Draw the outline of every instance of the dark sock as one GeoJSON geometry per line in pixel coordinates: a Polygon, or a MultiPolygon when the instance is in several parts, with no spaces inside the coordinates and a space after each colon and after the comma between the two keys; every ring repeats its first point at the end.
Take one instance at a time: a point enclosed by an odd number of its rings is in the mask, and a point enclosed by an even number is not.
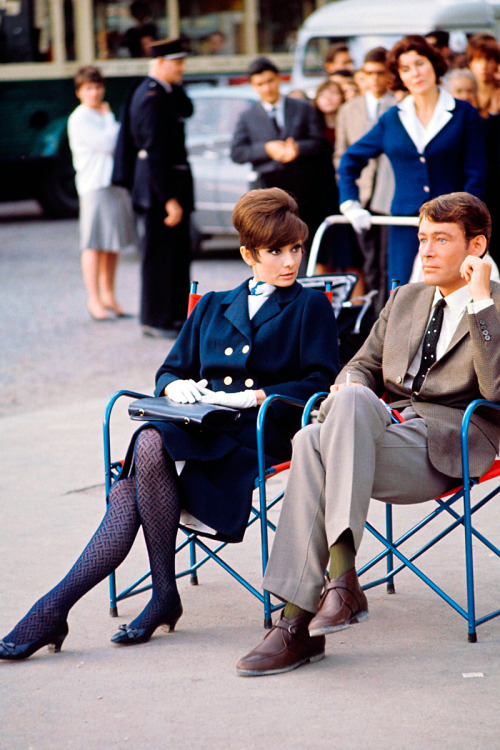
{"type": "MultiPolygon", "coordinates": [[[[307,613],[307,611],[294,604],[291,602],[287,602],[284,608],[283,613],[283,617],[288,618],[292,618],[298,616],[298,615],[307,613]]],[[[311,614],[313,613],[308,613],[311,614]]]]}
{"type": "Polygon", "coordinates": [[[330,556],[329,579],[333,580],[338,578],[353,567],[355,563],[355,552],[354,543],[351,530],[347,528],[339,537],[336,542],[330,549],[330,556]]]}

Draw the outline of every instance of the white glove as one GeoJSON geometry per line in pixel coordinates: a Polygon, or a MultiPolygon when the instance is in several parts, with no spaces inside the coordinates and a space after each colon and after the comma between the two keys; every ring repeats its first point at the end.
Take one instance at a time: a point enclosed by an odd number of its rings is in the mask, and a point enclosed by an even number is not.
{"type": "Polygon", "coordinates": [[[187,380],[183,380],[179,379],[168,384],[165,390],[167,397],[176,402],[181,403],[194,403],[200,400],[203,394],[207,392],[206,386],[208,381],[204,379],[197,382],[191,379],[187,380]]]}
{"type": "Polygon", "coordinates": [[[359,202],[354,200],[349,200],[343,202],[340,206],[340,210],[344,216],[348,219],[354,229],[358,233],[370,229],[372,224],[372,214],[367,210],[362,208],[359,202]]]}
{"type": "Polygon", "coordinates": [[[235,408],[250,408],[257,405],[257,400],[255,391],[251,390],[247,390],[230,394],[223,391],[212,392],[208,391],[201,397],[200,402],[203,403],[215,404],[235,408]]]}

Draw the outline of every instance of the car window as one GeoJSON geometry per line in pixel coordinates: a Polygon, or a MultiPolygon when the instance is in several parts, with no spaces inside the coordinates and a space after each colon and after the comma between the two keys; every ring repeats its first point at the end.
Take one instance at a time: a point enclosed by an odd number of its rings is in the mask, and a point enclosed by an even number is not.
{"type": "Polygon", "coordinates": [[[194,114],[187,122],[187,133],[188,137],[207,135],[232,135],[241,112],[248,108],[252,101],[238,97],[230,98],[215,97],[199,98],[193,97],[194,108],[195,108],[194,114]]]}

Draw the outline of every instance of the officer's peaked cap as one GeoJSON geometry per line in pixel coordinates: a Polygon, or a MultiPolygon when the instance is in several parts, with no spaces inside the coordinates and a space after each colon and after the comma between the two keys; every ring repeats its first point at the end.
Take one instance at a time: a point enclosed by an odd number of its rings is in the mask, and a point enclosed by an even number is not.
{"type": "Polygon", "coordinates": [[[150,54],[152,58],[162,57],[166,59],[172,59],[183,58],[189,54],[189,50],[187,40],[182,38],[178,38],[174,39],[166,39],[151,43],[150,46],[150,54]]]}

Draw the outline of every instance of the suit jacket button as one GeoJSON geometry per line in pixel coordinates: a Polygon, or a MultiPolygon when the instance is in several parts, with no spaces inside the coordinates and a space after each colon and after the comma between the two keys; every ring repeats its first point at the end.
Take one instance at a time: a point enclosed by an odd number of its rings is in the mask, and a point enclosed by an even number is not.
{"type": "Polygon", "coordinates": [[[247,343],[247,345],[244,345],[242,349],[242,353],[245,354],[249,352],[250,351],[250,347],[247,343]]]}
{"type": "Polygon", "coordinates": [[[486,341],[487,341],[491,340],[491,336],[489,335],[485,335],[484,337],[486,341]]]}
{"type": "Polygon", "coordinates": [[[485,320],[483,319],[479,319],[479,322],[480,326],[485,326],[486,324],[485,320]]]}
{"type": "Polygon", "coordinates": [[[225,355],[228,356],[232,355],[233,351],[234,350],[230,347],[227,347],[224,352],[225,355]]]}
{"type": "Polygon", "coordinates": [[[229,385],[232,384],[233,380],[231,376],[226,376],[223,381],[225,385],[229,385]]]}
{"type": "Polygon", "coordinates": [[[244,384],[247,388],[251,388],[254,384],[254,380],[250,378],[249,378],[245,380],[244,384]]]}
{"type": "Polygon", "coordinates": [[[430,187],[426,185],[426,186],[423,187],[424,192],[429,193],[430,191],[430,187]]]}
{"type": "Polygon", "coordinates": [[[420,156],[420,159],[419,159],[421,163],[425,163],[426,161],[425,157],[424,156],[420,156]]]}
{"type": "Polygon", "coordinates": [[[485,327],[482,331],[483,336],[486,338],[486,336],[489,336],[489,332],[485,327]]]}
{"type": "Polygon", "coordinates": [[[397,384],[401,384],[402,382],[402,378],[401,376],[397,376],[396,378],[396,382],[397,384]]]}

